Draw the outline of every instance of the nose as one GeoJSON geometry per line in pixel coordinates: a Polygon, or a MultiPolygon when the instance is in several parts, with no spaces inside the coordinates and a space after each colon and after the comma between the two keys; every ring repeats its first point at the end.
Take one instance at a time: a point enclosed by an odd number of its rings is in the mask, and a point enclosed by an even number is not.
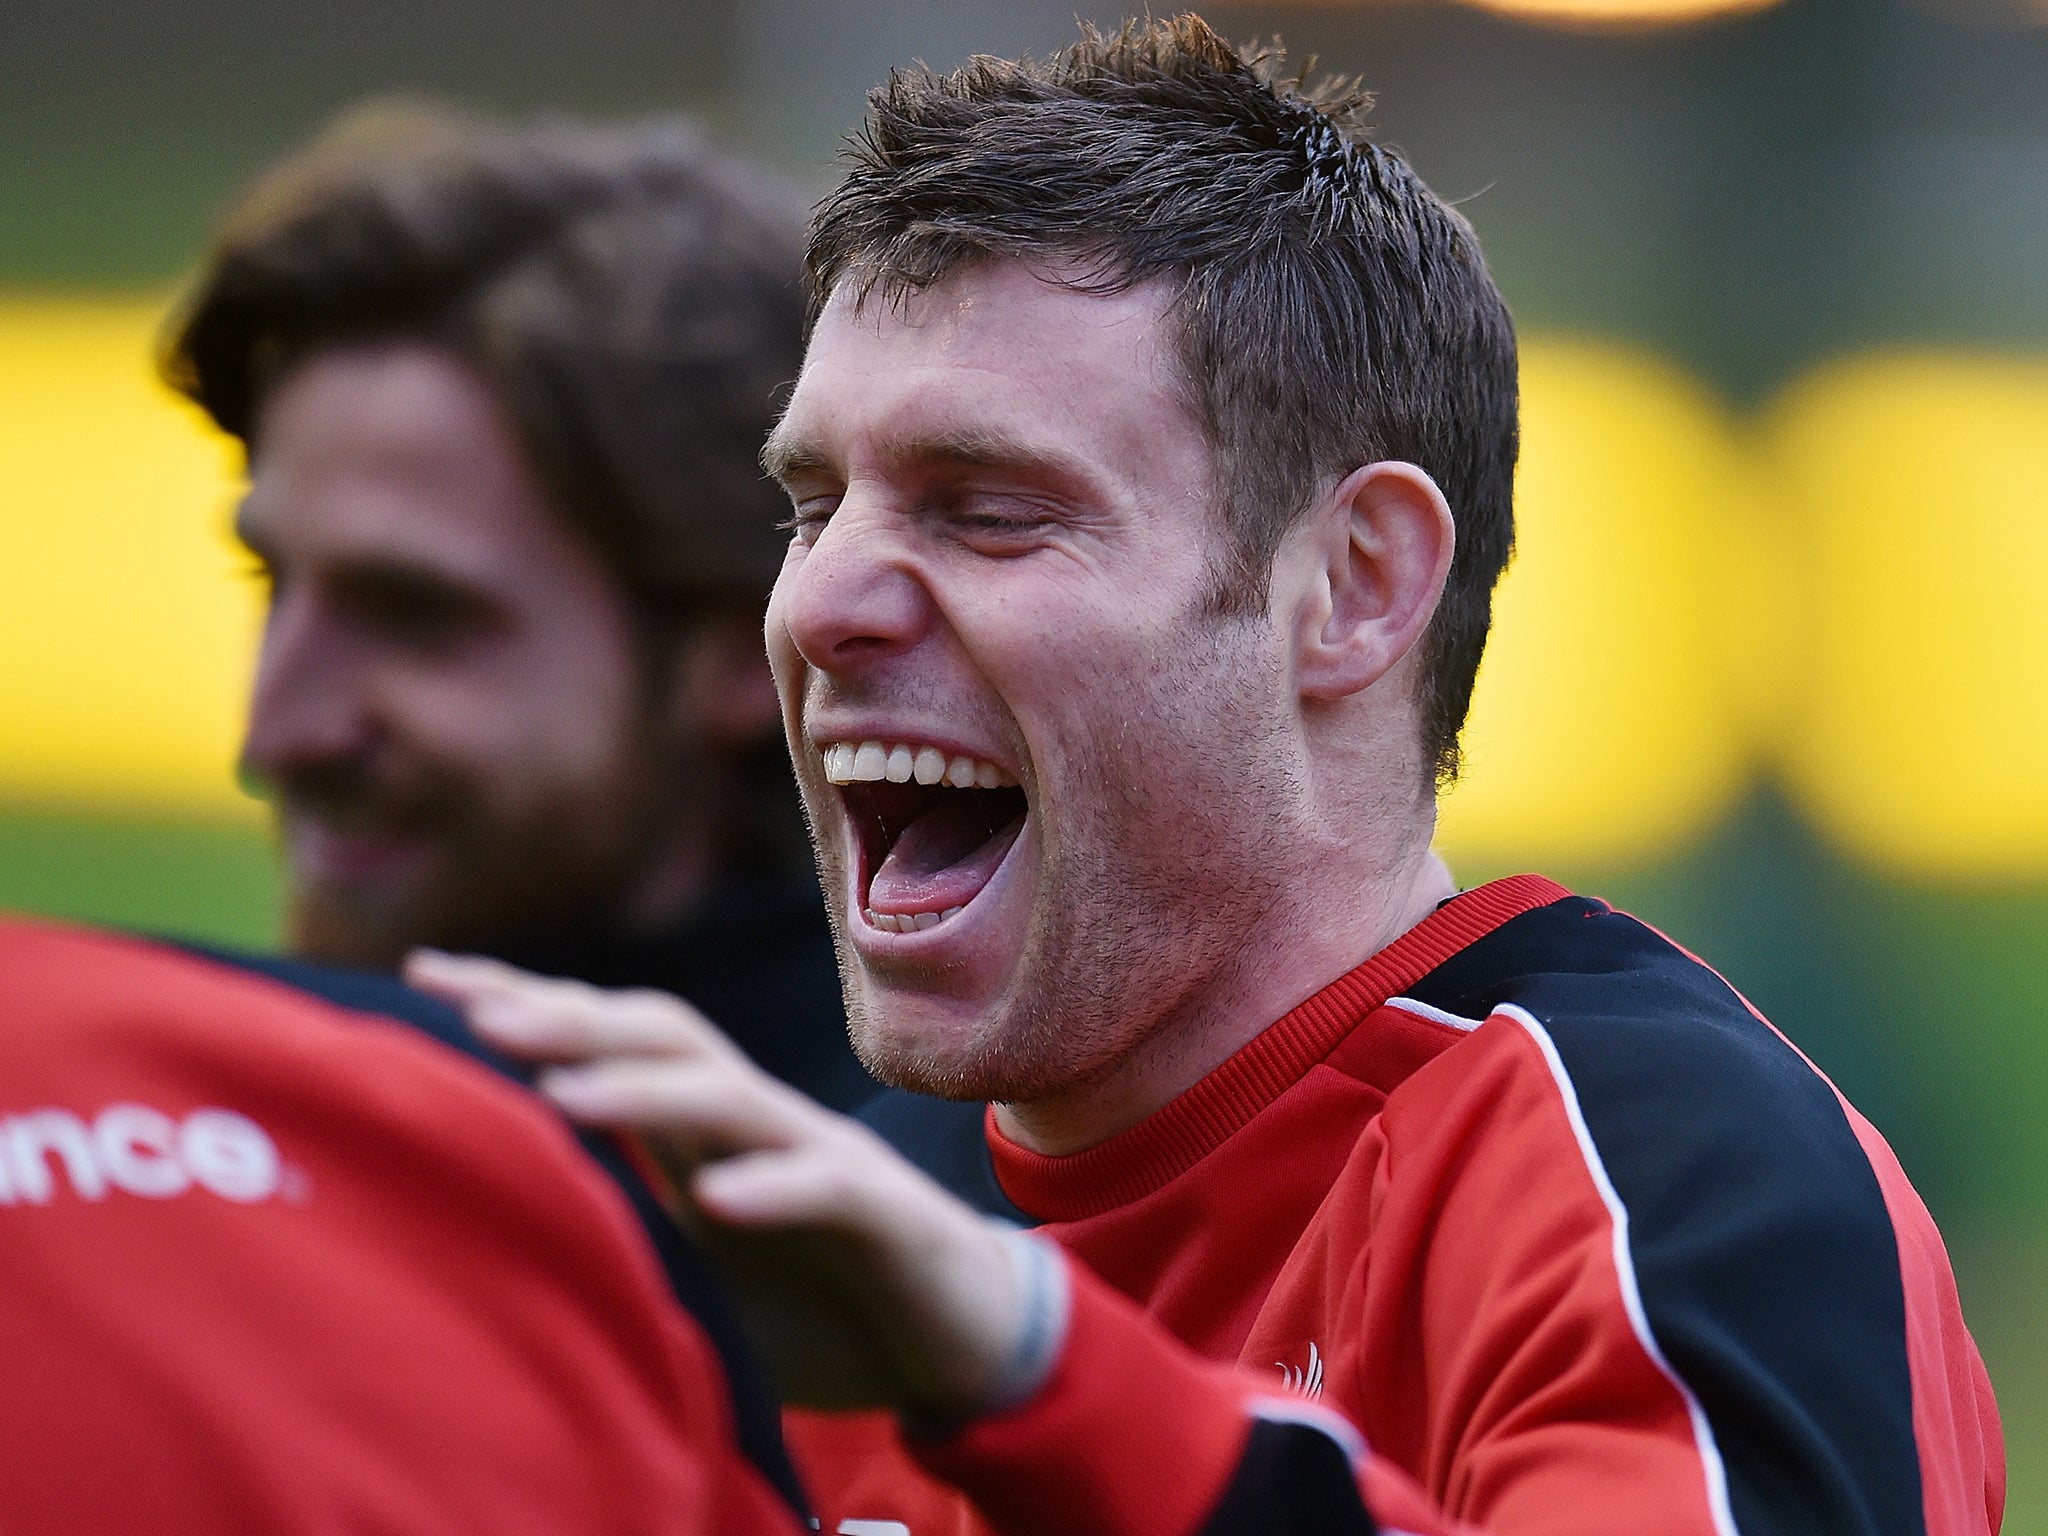
{"type": "Polygon", "coordinates": [[[877,505],[860,505],[850,493],[812,544],[786,566],[771,608],[771,623],[778,620],[807,664],[828,673],[846,675],[902,653],[914,646],[930,622],[932,601],[901,520],[877,505]]]}
{"type": "Polygon", "coordinates": [[[345,636],[328,619],[311,593],[280,590],[266,617],[241,755],[242,768],[262,781],[277,782],[352,759],[373,746],[377,726],[361,687],[360,669],[345,636]]]}

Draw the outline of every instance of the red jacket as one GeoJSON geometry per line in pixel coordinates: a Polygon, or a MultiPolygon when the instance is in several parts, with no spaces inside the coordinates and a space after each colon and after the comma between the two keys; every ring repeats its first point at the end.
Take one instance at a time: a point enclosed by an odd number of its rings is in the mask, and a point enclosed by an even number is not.
{"type": "Polygon", "coordinates": [[[629,1204],[548,1111],[487,1069],[399,1024],[338,1007],[283,983],[167,947],[18,920],[0,920],[0,1309],[9,1333],[0,1383],[0,1530],[27,1533],[402,1533],[407,1536],[790,1533],[798,1519],[738,1448],[727,1377],[712,1343],[678,1306],[629,1204]]]}
{"type": "Polygon", "coordinates": [[[1997,1529],[2003,1498],[2002,1446],[1987,1379],[1962,1320],[1940,1236],[1880,1136],[1718,976],[1645,926],[1533,876],[1469,892],[1272,1026],[1180,1099],[1104,1144],[1068,1158],[1039,1157],[986,1128],[1000,1189],[1077,1260],[1074,1328],[1049,1386],[1026,1406],[941,1443],[906,1448],[880,1419],[793,1415],[790,1431],[828,1530],[936,1536],[984,1529],[959,1489],[1007,1536],[1163,1536],[1475,1529],[1508,1536],[1819,1536],[1819,1532],[1967,1536],[1997,1529]]]}

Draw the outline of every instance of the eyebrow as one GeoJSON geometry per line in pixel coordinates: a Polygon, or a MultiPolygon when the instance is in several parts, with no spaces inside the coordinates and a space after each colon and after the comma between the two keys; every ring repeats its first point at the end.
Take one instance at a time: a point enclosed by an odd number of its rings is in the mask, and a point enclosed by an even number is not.
{"type": "Polygon", "coordinates": [[[829,472],[830,464],[824,455],[785,434],[780,425],[768,437],[760,453],[760,463],[763,470],[771,479],[783,484],[799,476],[829,472]]]}
{"type": "MultiPolygon", "coordinates": [[[[470,596],[492,592],[494,583],[488,570],[479,570],[457,553],[392,547],[381,540],[366,549],[345,545],[324,555],[325,564],[335,579],[437,589],[449,593],[470,596]]],[[[245,495],[237,506],[232,525],[233,537],[266,568],[281,569],[283,564],[274,546],[265,538],[260,525],[251,518],[254,495],[245,495]]]]}
{"type": "MultiPolygon", "coordinates": [[[[1090,478],[1082,467],[1063,454],[1000,434],[971,428],[908,437],[882,439],[877,445],[878,457],[892,464],[928,464],[951,468],[1025,472],[1084,482],[1090,478]]],[[[779,427],[763,448],[761,459],[764,470],[781,484],[809,475],[835,476],[841,469],[828,454],[795,435],[785,436],[779,427]]]]}

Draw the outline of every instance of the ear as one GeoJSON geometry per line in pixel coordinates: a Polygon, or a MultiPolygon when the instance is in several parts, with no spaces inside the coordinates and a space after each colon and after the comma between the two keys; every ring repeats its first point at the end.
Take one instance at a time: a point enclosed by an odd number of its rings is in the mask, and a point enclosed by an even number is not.
{"type": "Polygon", "coordinates": [[[1364,691],[1393,669],[1419,642],[1437,606],[1450,566],[1455,540],[1454,522],[1443,494],[1430,475],[1409,462],[1384,461],[1356,469],[1333,489],[1295,531],[1305,539],[1293,568],[1300,576],[1295,645],[1297,682],[1302,697],[1334,701],[1364,691]]]}
{"type": "Polygon", "coordinates": [[[716,750],[741,753],[772,737],[779,741],[783,730],[780,703],[767,660],[760,622],[752,614],[716,613],[691,625],[683,636],[673,672],[670,717],[674,729],[697,744],[716,750]]]}

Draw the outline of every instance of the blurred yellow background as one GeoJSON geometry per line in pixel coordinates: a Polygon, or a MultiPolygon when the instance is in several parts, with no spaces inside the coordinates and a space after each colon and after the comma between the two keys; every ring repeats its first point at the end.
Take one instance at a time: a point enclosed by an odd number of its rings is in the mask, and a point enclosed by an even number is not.
{"type": "Polygon", "coordinates": [[[240,449],[153,377],[153,339],[163,306],[156,298],[22,299],[0,305],[0,550],[0,796],[21,800],[72,801],[250,820],[256,809],[238,792],[231,770],[261,611],[228,531],[241,470],[240,449]]]}
{"type": "MultiPolygon", "coordinates": [[[[1648,864],[1686,848],[1731,814],[1763,774],[1781,773],[1801,809],[1850,856],[1917,878],[2048,880],[2048,712],[2021,703],[2048,697],[2048,361],[1904,353],[1832,361],[1743,419],[1670,362],[1620,346],[1540,333],[1523,338],[1524,446],[1517,487],[1519,550],[1499,592],[1495,634],[1475,696],[1463,777],[1445,805],[1440,844],[1456,865],[1648,864]]],[[[229,526],[241,485],[240,448],[157,380],[151,364],[162,298],[0,298],[0,546],[0,800],[126,807],[248,823],[261,815],[232,772],[261,606],[229,526]]]]}

